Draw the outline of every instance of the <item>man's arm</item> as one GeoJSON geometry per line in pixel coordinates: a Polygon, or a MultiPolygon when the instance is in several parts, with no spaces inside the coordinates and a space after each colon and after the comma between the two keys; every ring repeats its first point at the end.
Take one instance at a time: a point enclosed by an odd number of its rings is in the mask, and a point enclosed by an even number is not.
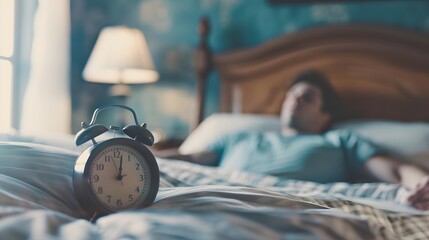
{"type": "Polygon", "coordinates": [[[165,151],[160,151],[155,153],[156,156],[159,157],[171,159],[176,160],[180,160],[199,164],[203,165],[214,166],[218,166],[219,164],[220,157],[216,154],[212,152],[208,151],[204,151],[190,154],[181,154],[176,150],[167,150],[165,151]]]}
{"type": "Polygon", "coordinates": [[[425,210],[429,209],[429,176],[427,171],[417,166],[410,164],[401,162],[391,157],[378,155],[371,158],[366,162],[365,167],[366,170],[370,175],[378,180],[387,182],[400,184],[411,191],[412,193],[408,199],[411,205],[417,208],[425,210]]]}

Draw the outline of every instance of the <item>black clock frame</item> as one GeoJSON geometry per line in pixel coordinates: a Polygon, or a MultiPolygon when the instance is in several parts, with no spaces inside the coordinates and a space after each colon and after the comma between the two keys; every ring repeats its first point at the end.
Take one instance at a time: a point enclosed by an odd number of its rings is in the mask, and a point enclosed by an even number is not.
{"type": "Polygon", "coordinates": [[[73,175],[73,187],[76,198],[83,209],[89,214],[97,213],[99,215],[111,213],[114,212],[109,209],[105,208],[102,204],[98,204],[98,199],[92,194],[89,178],[89,167],[96,156],[105,149],[113,145],[124,145],[133,148],[141,154],[149,167],[150,175],[150,181],[149,191],[141,205],[140,205],[135,208],[142,208],[151,205],[155,199],[159,189],[159,168],[153,154],[141,143],[128,138],[113,138],[96,144],[86,149],[76,160],[73,175]]]}

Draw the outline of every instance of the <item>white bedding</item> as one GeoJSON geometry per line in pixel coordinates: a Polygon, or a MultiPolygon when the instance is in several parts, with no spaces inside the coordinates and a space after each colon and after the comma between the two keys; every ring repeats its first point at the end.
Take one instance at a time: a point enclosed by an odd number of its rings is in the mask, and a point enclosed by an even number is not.
{"type": "Polygon", "coordinates": [[[336,239],[429,239],[429,214],[419,211],[410,210],[403,202],[408,192],[396,185],[376,183],[360,184],[335,183],[331,184],[319,184],[239,172],[226,172],[220,169],[201,166],[183,162],[157,159],[161,172],[161,187],[155,203],[148,208],[113,214],[99,218],[94,224],[90,223],[74,197],[71,183],[72,167],[77,155],[76,151],[32,143],[30,142],[0,142],[0,239],[130,239],[134,238],[147,239],[336,239]],[[384,201],[389,202],[393,207],[387,210],[371,206],[384,201]]]}

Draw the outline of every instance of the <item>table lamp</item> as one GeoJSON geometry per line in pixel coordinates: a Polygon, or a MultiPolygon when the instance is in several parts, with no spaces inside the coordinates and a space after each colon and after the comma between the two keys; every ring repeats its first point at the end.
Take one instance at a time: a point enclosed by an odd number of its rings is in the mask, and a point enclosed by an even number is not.
{"type": "Polygon", "coordinates": [[[98,83],[113,84],[110,90],[110,96],[127,97],[131,94],[131,90],[128,84],[140,84],[154,82],[158,80],[158,73],[154,68],[149,50],[143,34],[140,30],[121,26],[116,26],[112,27],[105,27],[101,32],[98,38],[83,72],[83,77],[86,81],[98,83]]]}

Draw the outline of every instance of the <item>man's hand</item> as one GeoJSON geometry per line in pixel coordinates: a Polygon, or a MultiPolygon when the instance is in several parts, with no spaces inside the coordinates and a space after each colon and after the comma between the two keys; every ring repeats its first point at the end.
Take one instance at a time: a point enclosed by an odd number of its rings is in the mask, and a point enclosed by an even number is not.
{"type": "Polygon", "coordinates": [[[408,202],[414,207],[421,210],[429,210],[429,175],[426,175],[421,179],[416,188],[408,198],[408,202]]]}
{"type": "Polygon", "coordinates": [[[209,151],[205,151],[188,154],[181,154],[176,150],[169,151],[167,150],[168,151],[156,152],[154,156],[158,157],[176,160],[180,160],[208,166],[218,166],[219,164],[220,157],[216,154],[209,151]]]}
{"type": "Polygon", "coordinates": [[[366,169],[371,176],[378,180],[393,183],[400,183],[404,187],[411,191],[411,195],[407,199],[411,206],[421,210],[429,210],[429,175],[426,170],[418,166],[409,163],[405,163],[388,156],[375,156],[370,158],[365,165],[366,169]]]}

